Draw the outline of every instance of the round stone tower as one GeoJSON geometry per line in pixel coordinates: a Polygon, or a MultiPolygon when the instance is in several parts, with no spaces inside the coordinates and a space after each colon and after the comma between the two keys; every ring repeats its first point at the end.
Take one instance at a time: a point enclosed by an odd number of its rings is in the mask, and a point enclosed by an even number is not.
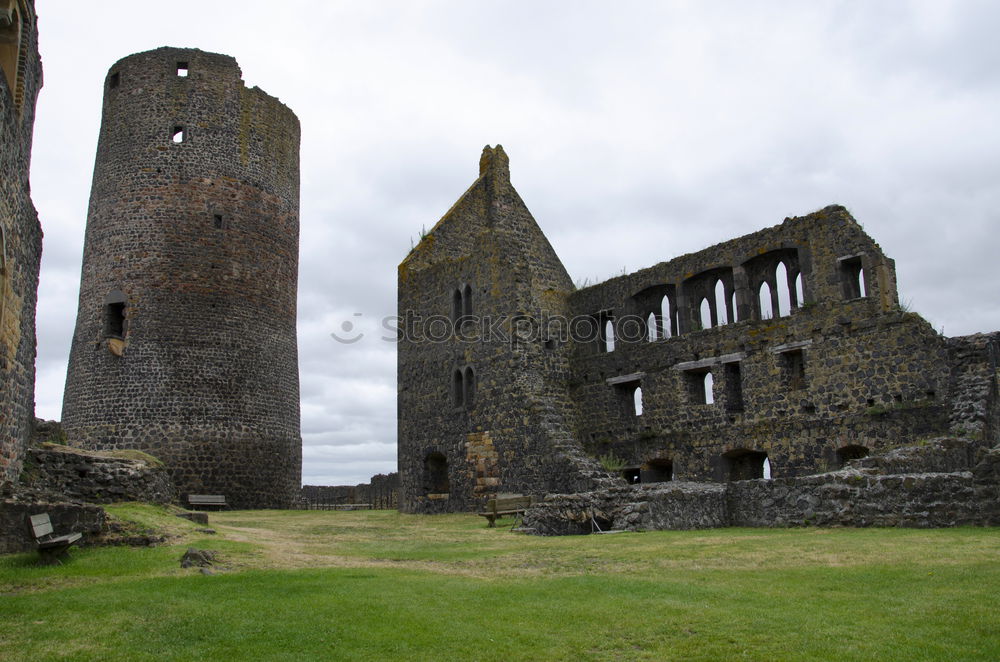
{"type": "Polygon", "coordinates": [[[102,120],[88,213],[78,313],[67,376],[62,419],[69,443],[95,449],[140,449],[160,458],[170,469],[180,494],[222,494],[236,508],[289,506],[301,486],[301,449],[296,334],[300,123],[290,109],[258,88],[246,89],[235,58],[192,49],[162,48],[126,57],[112,67],[106,79],[102,120]]]}

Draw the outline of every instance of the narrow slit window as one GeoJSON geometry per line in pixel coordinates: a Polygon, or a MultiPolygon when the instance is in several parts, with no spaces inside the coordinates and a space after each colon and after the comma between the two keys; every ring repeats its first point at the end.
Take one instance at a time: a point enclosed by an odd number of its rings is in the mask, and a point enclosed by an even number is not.
{"type": "Polygon", "coordinates": [[[657,334],[658,328],[657,321],[655,313],[651,312],[647,318],[647,339],[651,342],[657,340],[658,336],[657,334]]]}
{"type": "Polygon", "coordinates": [[[463,312],[463,299],[461,290],[457,289],[452,292],[452,322],[456,330],[458,329],[463,312]]]}
{"type": "Polygon", "coordinates": [[[110,89],[114,89],[120,86],[120,72],[114,72],[109,76],[108,85],[110,89]]]}
{"type": "Polygon", "coordinates": [[[464,405],[465,392],[463,372],[460,370],[455,370],[453,374],[452,387],[452,397],[453,403],[456,407],[460,407],[464,405]]]}
{"type": "Polygon", "coordinates": [[[467,409],[471,409],[474,403],[476,386],[476,380],[474,370],[470,367],[466,367],[464,373],[464,405],[467,409]]]}
{"type": "Polygon", "coordinates": [[[633,392],[633,404],[634,412],[635,416],[642,416],[643,412],[643,400],[642,391],[641,387],[637,386],[633,392]]]}
{"type": "Polygon", "coordinates": [[[176,73],[178,77],[187,77],[189,73],[189,67],[188,62],[178,62],[177,64],[176,73]]]}
{"type": "Polygon", "coordinates": [[[462,314],[464,318],[471,319],[473,312],[473,295],[472,286],[466,284],[462,292],[462,314]]]}
{"type": "Polygon", "coordinates": [[[172,134],[172,142],[176,143],[180,143],[184,142],[186,132],[184,126],[178,125],[173,127],[172,134]]]}
{"type": "Polygon", "coordinates": [[[226,221],[223,215],[219,214],[213,214],[213,224],[216,229],[226,229],[227,225],[226,221]]]}

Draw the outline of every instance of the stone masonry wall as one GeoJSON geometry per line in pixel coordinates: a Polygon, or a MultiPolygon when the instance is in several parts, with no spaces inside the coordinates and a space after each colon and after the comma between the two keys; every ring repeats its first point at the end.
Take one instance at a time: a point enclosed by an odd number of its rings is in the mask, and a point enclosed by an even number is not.
{"type": "Polygon", "coordinates": [[[1000,443],[1000,399],[998,395],[998,358],[1000,354],[1000,333],[989,333],[948,339],[949,358],[952,366],[950,426],[954,434],[978,436],[988,446],[1000,443]]]}
{"type": "Polygon", "coordinates": [[[189,493],[224,494],[234,508],[291,506],[300,489],[301,453],[296,333],[299,179],[299,121],[287,107],[258,89],[245,88],[235,59],[192,49],[163,48],[123,58],[108,71],[85,242],[78,314],[67,377],[62,422],[70,443],[93,449],[140,449],[164,460],[182,498],[189,493]]]}
{"type": "Polygon", "coordinates": [[[0,25],[0,485],[18,479],[34,418],[34,389],[36,348],[35,315],[42,234],[36,211],[30,197],[29,172],[36,99],[42,84],[42,68],[38,53],[36,20],[33,1],[18,0],[15,4],[14,20],[11,25],[0,25]]]}
{"type": "Polygon", "coordinates": [[[137,501],[151,503],[168,503],[176,499],[176,491],[165,468],[150,460],[113,457],[63,446],[46,444],[28,449],[20,489],[58,495],[65,500],[93,503],[111,503],[125,501],[137,501]]]}
{"type": "Polygon", "coordinates": [[[530,323],[544,313],[567,314],[567,296],[574,286],[510,181],[508,161],[501,147],[485,148],[480,166],[480,176],[399,267],[398,312],[403,319],[398,350],[400,509],[425,513],[478,509],[493,494],[505,492],[541,495],[551,491],[592,489],[609,479],[594,459],[586,455],[572,433],[572,405],[564,385],[569,372],[569,345],[541,343],[532,336],[530,323]]]}
{"type": "Polygon", "coordinates": [[[609,352],[599,323],[591,340],[576,344],[570,390],[577,407],[577,432],[592,455],[615,454],[640,475],[653,465],[669,467],[680,480],[729,480],[736,455],[749,451],[767,456],[772,476],[799,476],[842,464],[838,451],[855,445],[873,453],[948,430],[950,376],[947,344],[921,317],[898,310],[893,264],[842,207],[832,206],[804,217],[787,219],[779,225],[573,293],[571,300],[575,317],[614,322],[614,349],[609,352]],[[776,290],[775,271],[779,263],[786,267],[790,300],[786,308],[761,304],[760,287],[776,290]],[[864,284],[860,292],[849,289],[856,275],[843,269],[846,258],[864,272],[864,284]],[[635,410],[633,392],[641,388],[642,414],[635,410]],[[705,375],[711,375],[712,403],[704,394],[705,375]],[[701,307],[711,312],[707,325],[701,322],[701,307]]]}
{"type": "Polygon", "coordinates": [[[604,529],[637,530],[688,529],[727,526],[778,527],[813,525],[822,526],[942,527],[966,525],[993,526],[1000,524],[1000,447],[985,451],[973,440],[943,438],[918,447],[902,447],[884,456],[852,461],[846,469],[817,475],[767,480],[749,480],[718,484],[679,482],[631,486],[615,490],[565,495],[551,495],[528,511],[523,525],[541,535],[592,533],[591,517],[604,529]]]}
{"type": "Polygon", "coordinates": [[[499,147],[484,151],[480,177],[402,263],[399,270],[399,311],[404,320],[398,352],[401,508],[422,512],[473,509],[489,494],[587,491],[613,480],[593,460],[599,457],[623,464],[619,481],[661,483],[677,479],[721,482],[763,477],[787,478],[840,468],[849,460],[952,432],[993,444],[1000,433],[997,368],[997,334],[948,339],[935,332],[924,319],[899,307],[894,264],[845,208],[837,205],[577,291],[552,249],[509,181],[506,156],[499,147]]]}

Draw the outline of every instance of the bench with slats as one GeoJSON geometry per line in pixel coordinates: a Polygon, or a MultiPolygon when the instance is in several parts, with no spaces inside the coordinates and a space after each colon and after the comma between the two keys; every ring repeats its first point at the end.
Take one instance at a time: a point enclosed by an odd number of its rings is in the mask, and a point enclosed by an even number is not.
{"type": "Polygon", "coordinates": [[[488,527],[495,528],[495,521],[499,518],[507,516],[523,516],[525,512],[532,504],[532,496],[528,496],[513,494],[508,494],[504,495],[499,495],[492,499],[488,500],[485,512],[478,513],[479,516],[485,517],[488,521],[488,527]]]}
{"type": "Polygon", "coordinates": [[[82,533],[72,533],[55,536],[49,513],[41,513],[29,517],[31,527],[38,546],[41,565],[61,565],[61,560],[68,557],[68,549],[82,538],[82,533]]]}
{"type": "Polygon", "coordinates": [[[198,507],[213,506],[222,509],[226,507],[226,497],[223,495],[207,495],[191,494],[187,497],[188,503],[192,506],[198,507]]]}

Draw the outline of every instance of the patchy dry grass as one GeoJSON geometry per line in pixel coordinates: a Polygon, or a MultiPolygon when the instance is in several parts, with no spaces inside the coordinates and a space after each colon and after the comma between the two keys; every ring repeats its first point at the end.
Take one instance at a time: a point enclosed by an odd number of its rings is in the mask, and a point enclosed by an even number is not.
{"type": "Polygon", "coordinates": [[[523,537],[469,515],[421,517],[388,512],[256,511],[211,513],[212,536],[163,509],[121,504],[114,512],[143,526],[170,530],[174,543],[150,549],[81,549],[69,564],[58,568],[36,568],[33,555],[0,556],[0,660],[303,660],[737,660],[999,660],[1000,531],[996,529],[905,530],[868,529],[720,530],[555,538],[523,537]],[[179,558],[188,545],[219,551],[225,567],[212,577],[178,567],[179,558]]]}
{"type": "Polygon", "coordinates": [[[439,572],[488,577],[510,577],[528,574],[585,574],[594,565],[616,573],[646,574],[682,570],[868,566],[887,554],[895,561],[918,565],[961,564],[983,560],[997,553],[996,535],[983,535],[988,529],[916,530],[904,529],[722,529],[699,531],[628,533],[611,536],[540,537],[515,535],[508,530],[511,520],[501,520],[496,529],[486,528],[482,519],[464,515],[415,516],[388,511],[363,512],[297,511],[247,511],[213,514],[213,524],[230,539],[259,544],[263,550],[254,567],[345,567],[383,565],[397,567],[432,567],[439,572]]]}

